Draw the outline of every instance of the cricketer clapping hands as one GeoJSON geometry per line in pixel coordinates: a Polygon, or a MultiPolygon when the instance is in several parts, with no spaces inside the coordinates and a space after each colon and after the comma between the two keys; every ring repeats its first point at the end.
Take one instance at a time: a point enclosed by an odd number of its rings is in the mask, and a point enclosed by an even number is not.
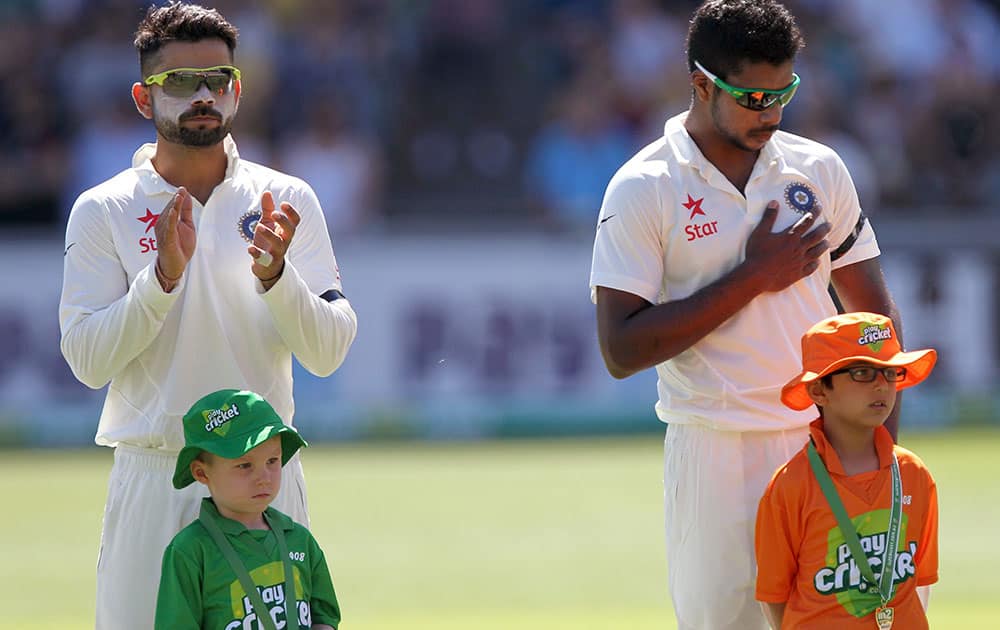
{"type": "MultiPolygon", "coordinates": [[[[195,250],[197,237],[193,218],[192,197],[185,187],[180,187],[157,219],[155,226],[157,248],[156,275],[163,289],[169,293],[179,282],[195,250]]],[[[289,202],[280,203],[280,210],[276,211],[272,193],[266,190],[261,197],[262,217],[255,226],[253,241],[247,250],[253,260],[251,271],[261,282],[266,291],[279,279],[284,268],[284,258],[301,218],[299,214],[289,202]]]]}
{"type": "Polygon", "coordinates": [[[275,204],[271,191],[265,191],[262,195],[261,202],[262,216],[255,227],[253,241],[247,250],[254,259],[252,271],[261,282],[265,290],[269,289],[280,277],[284,267],[284,257],[301,219],[299,214],[289,202],[281,202],[279,211],[275,211],[275,204]]]}

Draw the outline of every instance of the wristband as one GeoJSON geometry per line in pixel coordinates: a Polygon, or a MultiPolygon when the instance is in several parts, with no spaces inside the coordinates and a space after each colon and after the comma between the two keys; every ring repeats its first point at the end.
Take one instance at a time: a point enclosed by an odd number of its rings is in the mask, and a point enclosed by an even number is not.
{"type": "Polygon", "coordinates": [[[157,278],[162,284],[173,285],[175,286],[180,280],[183,274],[175,278],[170,278],[163,272],[159,262],[159,258],[158,257],[154,266],[154,271],[157,278]]]}
{"type": "Polygon", "coordinates": [[[277,280],[282,274],[284,269],[284,262],[281,267],[277,273],[273,276],[269,278],[265,279],[260,279],[260,283],[265,283],[277,280]]]}

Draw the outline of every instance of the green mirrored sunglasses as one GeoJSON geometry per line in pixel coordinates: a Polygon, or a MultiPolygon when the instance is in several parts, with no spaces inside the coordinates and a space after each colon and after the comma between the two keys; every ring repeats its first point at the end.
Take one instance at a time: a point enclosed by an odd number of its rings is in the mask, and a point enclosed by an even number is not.
{"type": "Polygon", "coordinates": [[[234,82],[240,80],[241,74],[239,69],[230,65],[221,65],[207,68],[176,68],[152,75],[143,80],[145,85],[159,85],[167,95],[175,97],[191,97],[204,84],[213,93],[220,96],[232,91],[234,82]]]}
{"type": "Polygon", "coordinates": [[[728,84],[709,71],[696,60],[694,63],[697,69],[703,73],[717,86],[732,96],[741,107],[757,111],[763,111],[778,103],[784,108],[793,98],[800,84],[800,77],[793,73],[793,79],[791,84],[779,90],[755,88],[739,88],[728,84]]]}

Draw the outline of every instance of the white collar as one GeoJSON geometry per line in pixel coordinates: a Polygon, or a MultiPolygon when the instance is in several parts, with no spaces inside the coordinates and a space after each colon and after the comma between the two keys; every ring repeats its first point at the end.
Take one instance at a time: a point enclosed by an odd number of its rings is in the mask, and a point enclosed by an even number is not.
{"type": "MultiPolygon", "coordinates": [[[[140,146],[135,152],[132,159],[132,167],[136,170],[141,186],[146,194],[167,193],[173,194],[177,188],[166,182],[154,168],[151,161],[156,152],[156,143],[147,143],[140,146]]],[[[223,146],[227,159],[227,166],[223,182],[233,177],[237,170],[240,158],[235,142],[229,133],[223,140],[223,146]]]]}
{"type": "MultiPolygon", "coordinates": [[[[704,179],[716,186],[724,186],[719,178],[725,179],[717,168],[702,153],[684,126],[685,120],[690,111],[685,111],[668,119],[664,126],[664,131],[666,143],[669,149],[674,155],[678,164],[692,166],[698,170],[704,179]]],[[[782,159],[782,154],[773,137],[762,147],[757,164],[762,165],[769,165],[782,159]]]]}

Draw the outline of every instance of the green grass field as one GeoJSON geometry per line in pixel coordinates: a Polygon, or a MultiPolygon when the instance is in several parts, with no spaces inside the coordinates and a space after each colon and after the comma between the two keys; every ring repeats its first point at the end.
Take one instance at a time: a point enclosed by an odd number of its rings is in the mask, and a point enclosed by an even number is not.
{"type": "MultiPolygon", "coordinates": [[[[314,532],[329,557],[348,630],[441,630],[668,629],[674,627],[666,587],[661,508],[662,444],[656,434],[625,439],[398,445],[352,445],[312,448],[304,453],[314,532]]],[[[94,568],[111,451],[94,447],[86,451],[5,451],[0,459],[0,493],[9,508],[0,525],[3,563],[0,567],[0,628],[82,630],[93,627],[94,568]]],[[[932,629],[997,628],[1000,606],[997,576],[1000,565],[1000,432],[978,431],[904,435],[904,443],[922,456],[938,479],[941,508],[941,579],[932,596],[930,616],[932,629]]]]}

